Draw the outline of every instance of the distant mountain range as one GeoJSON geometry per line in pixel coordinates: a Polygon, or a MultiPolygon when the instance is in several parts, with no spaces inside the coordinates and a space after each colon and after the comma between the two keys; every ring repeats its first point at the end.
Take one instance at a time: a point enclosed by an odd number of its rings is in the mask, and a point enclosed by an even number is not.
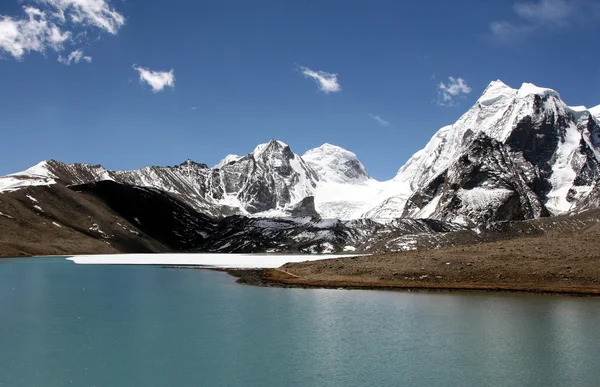
{"type": "MultiPolygon", "coordinates": [[[[498,80],[491,83],[475,104],[454,124],[440,129],[426,146],[407,162],[392,180],[381,182],[372,178],[355,154],[329,143],[308,151],[302,156],[295,154],[288,145],[276,140],[258,146],[246,156],[229,155],[212,168],[190,160],[173,167],[148,167],[131,171],[110,171],[99,165],[67,164],[55,160],[43,161],[25,171],[0,178],[0,226],[12,228],[29,227],[28,223],[17,225],[8,205],[27,203],[33,212],[47,205],[42,200],[24,200],[41,190],[65,197],[60,207],[67,213],[77,212],[75,208],[66,208],[69,198],[76,193],[91,195],[122,218],[125,210],[136,213],[137,199],[124,206],[117,192],[124,191],[131,197],[151,195],[150,201],[168,199],[170,214],[155,214],[160,219],[172,218],[176,212],[181,221],[175,220],[169,227],[177,230],[184,223],[180,241],[164,240],[159,221],[147,237],[167,249],[214,249],[227,251],[226,240],[237,249],[279,251],[293,249],[313,252],[364,249],[374,238],[358,238],[359,230],[375,230],[396,235],[399,229],[406,230],[408,219],[428,219],[418,233],[470,230],[499,221],[519,221],[561,215],[594,208],[600,206],[600,108],[571,107],[565,104],[556,91],[526,84],[515,90],[498,80]],[[266,218],[276,219],[286,232],[275,232],[275,244],[264,243],[266,218]],[[241,244],[228,239],[237,232],[244,236],[241,244]],[[298,233],[308,233],[304,241],[293,237],[298,233]],[[346,236],[324,235],[335,230],[346,236]]],[[[135,220],[131,218],[127,227],[136,228],[135,220]]],[[[404,248],[399,244],[388,245],[389,249],[404,248]]]]}

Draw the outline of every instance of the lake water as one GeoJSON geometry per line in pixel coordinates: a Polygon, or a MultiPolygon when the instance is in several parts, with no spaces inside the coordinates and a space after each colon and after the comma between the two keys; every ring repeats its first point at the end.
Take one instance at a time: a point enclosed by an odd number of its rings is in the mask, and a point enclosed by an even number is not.
{"type": "Polygon", "coordinates": [[[0,260],[0,386],[21,387],[62,386],[145,386],[490,386],[600,386],[600,300],[584,298],[477,294],[447,294],[328,290],[275,289],[240,286],[227,274],[209,271],[172,269],[146,266],[80,266],[59,258],[41,259],[0,260]]]}

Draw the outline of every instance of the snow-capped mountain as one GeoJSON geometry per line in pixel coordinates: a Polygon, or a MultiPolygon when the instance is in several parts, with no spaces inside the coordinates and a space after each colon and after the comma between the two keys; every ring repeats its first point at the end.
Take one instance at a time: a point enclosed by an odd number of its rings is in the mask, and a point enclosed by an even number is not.
{"type": "Polygon", "coordinates": [[[352,219],[360,218],[362,213],[375,205],[379,204],[385,197],[394,193],[388,193],[389,188],[393,188],[370,177],[366,169],[354,153],[340,147],[326,143],[319,147],[306,151],[302,157],[318,176],[319,181],[314,192],[316,210],[323,218],[352,219]]]}
{"type": "Polygon", "coordinates": [[[318,177],[302,158],[292,152],[289,146],[279,141],[273,141],[257,146],[255,150],[243,157],[230,156],[213,168],[188,160],[177,166],[167,167],[150,166],[138,170],[126,171],[110,171],[98,165],[82,164],[66,164],[55,160],[45,161],[23,172],[6,177],[0,178],[0,192],[11,190],[33,185],[47,185],[59,183],[66,185],[74,185],[107,180],[138,186],[156,188],[173,195],[202,213],[217,217],[238,214],[250,215],[259,213],[265,216],[281,216],[298,210],[298,206],[305,204],[306,197],[312,197],[318,181],[318,177]]]}
{"type": "Polygon", "coordinates": [[[354,153],[338,146],[325,143],[322,146],[309,150],[302,155],[302,159],[314,170],[322,182],[327,182],[347,184],[362,184],[367,182],[371,179],[363,165],[354,153]]]}
{"type": "Polygon", "coordinates": [[[309,150],[302,156],[295,154],[288,145],[275,140],[259,145],[246,156],[228,155],[213,168],[189,160],[172,167],[148,167],[131,171],[110,171],[98,165],[66,164],[56,161],[45,161],[21,173],[0,178],[0,192],[13,191],[29,186],[58,184],[71,185],[110,180],[135,186],[152,187],[168,193],[200,212],[215,218],[238,214],[256,217],[307,216],[347,220],[363,218],[388,221],[397,218],[426,218],[471,224],[500,220],[534,219],[600,205],[600,105],[593,108],[571,107],[564,103],[556,91],[525,83],[517,90],[499,81],[491,83],[475,104],[454,124],[441,128],[421,151],[414,154],[393,179],[381,182],[372,178],[355,154],[342,148],[328,144],[309,150]]]}
{"type": "Polygon", "coordinates": [[[592,112],[584,108],[571,108],[564,103],[556,91],[525,83],[520,89],[512,89],[499,80],[490,84],[476,104],[453,125],[440,129],[424,149],[416,153],[399,171],[394,180],[409,189],[409,196],[401,195],[387,201],[368,213],[369,217],[377,217],[381,214],[401,217],[421,217],[475,223],[493,220],[513,220],[537,218],[549,213],[553,215],[565,213],[576,208],[593,189],[600,176],[600,127],[592,112]]]}

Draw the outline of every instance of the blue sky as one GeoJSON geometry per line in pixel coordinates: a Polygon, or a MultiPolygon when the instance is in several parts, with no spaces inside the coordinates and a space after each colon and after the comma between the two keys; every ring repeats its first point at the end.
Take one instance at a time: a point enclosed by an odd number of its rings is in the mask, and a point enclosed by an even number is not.
{"type": "Polygon", "coordinates": [[[0,4],[0,175],[20,171],[44,159],[101,164],[110,169],[131,169],[151,165],[175,165],[188,158],[213,165],[228,153],[244,154],[271,138],[283,140],[298,154],[327,142],[355,151],[373,177],[388,180],[413,153],[420,149],[440,127],[452,123],[474,103],[490,81],[499,79],[516,88],[524,81],[558,90],[567,104],[592,106],[600,104],[600,54],[596,48],[600,30],[600,9],[593,1],[577,0],[400,2],[396,1],[235,0],[194,2],[179,0],[3,0],[0,4]]]}

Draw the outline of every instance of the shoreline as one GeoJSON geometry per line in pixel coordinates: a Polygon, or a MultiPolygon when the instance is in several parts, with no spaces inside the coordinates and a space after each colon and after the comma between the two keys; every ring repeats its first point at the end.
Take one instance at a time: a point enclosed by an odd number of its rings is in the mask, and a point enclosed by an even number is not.
{"type": "Polygon", "coordinates": [[[253,286],[298,289],[370,290],[381,291],[450,293],[458,292],[469,293],[502,293],[588,297],[596,298],[600,296],[600,286],[593,286],[580,285],[563,287],[557,286],[527,286],[523,284],[487,283],[428,283],[424,282],[414,283],[400,282],[394,283],[386,281],[375,282],[361,281],[328,281],[304,279],[300,277],[285,276],[285,272],[278,269],[235,269],[201,268],[197,267],[194,269],[206,269],[215,271],[224,272],[237,279],[236,283],[243,285],[253,286]]]}
{"type": "MultiPolygon", "coordinates": [[[[600,257],[594,253],[583,260],[581,255],[574,259],[566,254],[551,255],[541,251],[543,259],[528,254],[515,257],[511,249],[508,254],[484,257],[480,248],[475,255],[469,248],[462,247],[453,251],[429,250],[370,256],[353,256],[323,260],[288,263],[278,268],[221,268],[209,265],[154,264],[163,268],[202,269],[224,272],[236,278],[238,284],[267,287],[316,289],[376,290],[415,292],[451,292],[504,293],[600,297],[600,257]]],[[[485,244],[487,254],[497,252],[499,246],[485,244]]],[[[68,258],[64,255],[54,255],[58,258],[68,258]]],[[[527,242],[535,242],[534,237],[527,242]]]]}

